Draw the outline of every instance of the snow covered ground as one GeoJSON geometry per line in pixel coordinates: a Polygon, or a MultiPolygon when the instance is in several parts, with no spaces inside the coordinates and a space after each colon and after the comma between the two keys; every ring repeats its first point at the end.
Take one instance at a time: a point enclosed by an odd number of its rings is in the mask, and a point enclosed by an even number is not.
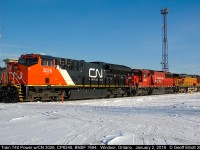
{"type": "Polygon", "coordinates": [[[90,144],[101,145],[125,145],[140,145],[168,145],[166,144],[175,145],[179,144],[182,145],[200,144],[200,93],[195,93],[191,94],[156,95],[152,96],[134,97],[107,99],[89,100],[61,102],[44,102],[14,103],[10,104],[0,103],[0,144],[21,144],[25,145],[45,144],[62,145],[66,144],[71,145],[86,145],[90,144]]]}

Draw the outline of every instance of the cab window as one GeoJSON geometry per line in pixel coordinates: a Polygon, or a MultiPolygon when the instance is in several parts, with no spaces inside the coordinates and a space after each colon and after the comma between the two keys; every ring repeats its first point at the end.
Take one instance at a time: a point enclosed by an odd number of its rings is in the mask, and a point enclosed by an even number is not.
{"type": "Polygon", "coordinates": [[[34,65],[38,63],[38,58],[20,58],[18,61],[18,63],[22,65],[29,66],[34,65]]]}
{"type": "Polygon", "coordinates": [[[51,66],[51,60],[43,59],[41,61],[41,65],[44,66],[51,66]]]}

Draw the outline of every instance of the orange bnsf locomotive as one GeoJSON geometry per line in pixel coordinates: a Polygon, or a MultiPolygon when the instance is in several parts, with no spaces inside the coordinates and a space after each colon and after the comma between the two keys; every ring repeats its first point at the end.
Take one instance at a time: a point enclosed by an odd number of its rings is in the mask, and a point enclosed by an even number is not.
{"type": "Polygon", "coordinates": [[[50,101],[65,100],[82,99],[105,98],[113,97],[134,96],[140,95],[161,94],[195,91],[200,91],[200,76],[194,76],[175,74],[167,72],[139,69],[132,69],[126,66],[100,62],[86,62],[83,60],[77,60],[50,56],[38,54],[23,54],[17,62],[7,62],[6,68],[0,70],[1,83],[0,90],[0,101],[6,102],[31,101],[50,101]]]}

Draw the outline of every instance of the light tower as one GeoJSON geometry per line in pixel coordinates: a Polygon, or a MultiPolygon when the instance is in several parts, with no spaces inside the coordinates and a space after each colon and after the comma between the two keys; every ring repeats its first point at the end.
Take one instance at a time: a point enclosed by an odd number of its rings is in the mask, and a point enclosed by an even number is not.
{"type": "Polygon", "coordinates": [[[164,8],[166,9],[161,9],[161,13],[163,16],[163,20],[162,35],[162,60],[161,65],[162,63],[162,70],[167,72],[169,71],[168,64],[168,51],[167,36],[167,20],[168,8],[164,8]]]}

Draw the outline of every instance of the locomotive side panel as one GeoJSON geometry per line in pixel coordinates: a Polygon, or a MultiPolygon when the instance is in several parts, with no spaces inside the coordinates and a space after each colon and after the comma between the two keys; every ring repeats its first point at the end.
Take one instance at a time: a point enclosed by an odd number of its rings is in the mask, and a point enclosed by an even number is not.
{"type": "Polygon", "coordinates": [[[107,77],[106,71],[103,66],[102,64],[86,63],[85,64],[85,74],[82,81],[83,81],[83,85],[85,86],[102,87],[102,85],[106,84],[104,83],[105,81],[106,75],[107,77]]]}
{"type": "Polygon", "coordinates": [[[173,75],[168,74],[170,73],[163,72],[159,71],[161,72],[155,71],[154,70],[153,80],[154,86],[157,87],[171,87],[175,86],[173,84],[173,75]]]}

